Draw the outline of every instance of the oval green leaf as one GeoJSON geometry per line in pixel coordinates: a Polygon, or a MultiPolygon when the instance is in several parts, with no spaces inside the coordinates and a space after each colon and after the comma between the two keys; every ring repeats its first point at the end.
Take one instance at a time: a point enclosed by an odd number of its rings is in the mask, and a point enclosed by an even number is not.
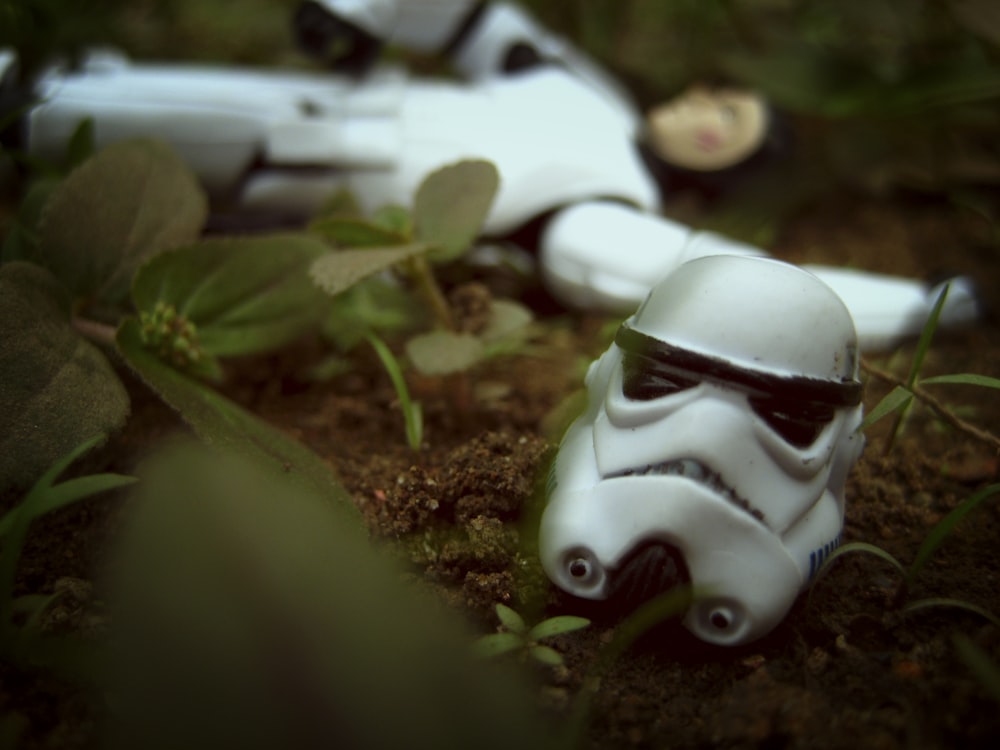
{"type": "Polygon", "coordinates": [[[406,351],[415,368],[425,375],[434,376],[447,375],[465,371],[481,361],[485,354],[483,343],[476,337],[470,334],[449,332],[439,330],[411,338],[406,345],[406,351]]]}
{"type": "Polygon", "coordinates": [[[467,160],[439,169],[428,176],[417,190],[414,210],[415,232],[418,239],[434,246],[429,255],[430,259],[437,262],[453,260],[466,251],[479,234],[499,187],[499,173],[491,162],[480,160],[467,160]]]}
{"type": "Polygon", "coordinates": [[[43,212],[40,225],[39,259],[78,296],[94,296],[113,303],[121,302],[126,295],[135,269],[146,259],[165,249],[189,242],[199,235],[207,215],[207,200],[194,175],[165,143],[143,140],[121,142],[105,148],[69,175],[55,191],[43,212]]]}
{"type": "Polygon", "coordinates": [[[114,432],[124,424],[130,409],[127,392],[103,353],[76,333],[70,325],[68,296],[55,278],[42,267],[23,262],[11,262],[0,267],[0,392],[0,482],[5,487],[27,487],[55,461],[94,434],[114,432]]]}
{"type": "Polygon", "coordinates": [[[575,616],[557,616],[543,621],[534,626],[529,633],[530,640],[540,640],[562,634],[582,629],[590,625],[590,620],[586,618],[575,616]]]}

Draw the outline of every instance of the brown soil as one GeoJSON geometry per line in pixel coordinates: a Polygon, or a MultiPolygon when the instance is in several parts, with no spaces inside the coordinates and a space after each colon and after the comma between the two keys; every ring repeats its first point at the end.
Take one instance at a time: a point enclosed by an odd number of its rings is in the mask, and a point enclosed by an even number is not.
{"type": "MultiPolygon", "coordinates": [[[[587,747],[917,748],[921,747],[1000,747],[1000,712],[982,684],[957,656],[952,637],[962,633],[1000,664],[1000,629],[967,610],[941,606],[906,613],[901,605],[926,597],[951,597],[1000,614],[1000,504],[993,498],[957,529],[906,593],[896,571],[872,555],[843,556],[768,638],[740,649],[709,649],[668,623],[650,633],[614,664],[602,679],[592,704],[587,747]]],[[[332,383],[306,386],[296,378],[304,359],[319,356],[310,344],[259,361],[229,394],[300,439],[333,463],[380,544],[486,632],[496,629],[493,603],[506,602],[532,619],[557,614],[583,614],[594,619],[590,628],[555,639],[567,665],[533,670],[538,699],[555,722],[565,720],[573,697],[618,623],[615,616],[556,592],[540,571],[530,545],[539,478],[554,453],[553,410],[579,388],[586,364],[608,344],[606,320],[565,316],[547,320],[546,332],[527,353],[484,365],[474,376],[479,399],[463,417],[452,408],[453,384],[411,381],[427,412],[426,444],[419,452],[408,449],[395,393],[374,357],[361,351],[354,371],[332,383]]],[[[941,421],[927,408],[916,408],[895,446],[886,451],[890,419],[870,429],[868,447],[850,482],[845,541],[869,541],[908,564],[931,527],[959,502],[1000,475],[997,449],[941,421]]],[[[839,263],[920,276],[956,269],[977,275],[986,299],[1000,299],[1000,251],[988,222],[939,202],[914,199],[887,201],[845,199],[816,208],[790,223],[776,251],[789,259],[839,263]]],[[[20,593],[51,591],[59,579],[89,580],[114,521],[116,499],[82,503],[39,524],[26,552],[18,587],[20,593]]],[[[99,707],[80,690],[4,667],[0,671],[0,715],[16,709],[29,719],[28,747],[82,747],[91,742],[99,707]]],[[[925,367],[925,375],[959,371],[1000,376],[1000,329],[989,321],[973,329],[939,336],[925,367]]],[[[176,417],[136,391],[136,417],[98,460],[127,472],[155,439],[177,427],[176,417]]],[[[934,391],[964,419],[995,433],[1000,422],[1000,393],[957,385],[934,391]]],[[[66,597],[54,617],[66,627],[105,628],[83,588],[66,597]]],[[[904,376],[913,346],[871,362],[904,376]]],[[[868,376],[865,402],[870,409],[891,386],[868,376]]]]}

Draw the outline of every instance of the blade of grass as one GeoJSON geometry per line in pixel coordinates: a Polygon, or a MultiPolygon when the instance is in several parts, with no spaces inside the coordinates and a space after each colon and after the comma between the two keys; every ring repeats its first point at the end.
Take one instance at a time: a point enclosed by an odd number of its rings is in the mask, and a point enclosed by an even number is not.
{"type": "Polygon", "coordinates": [[[982,489],[967,498],[958,505],[933,528],[924,540],[906,574],[907,583],[911,583],[923,566],[939,546],[962,520],[988,498],[1000,492],[1000,484],[993,484],[982,489]]]}
{"type": "Polygon", "coordinates": [[[906,383],[909,388],[913,387],[922,368],[924,360],[930,348],[930,345],[937,328],[939,320],[950,287],[947,283],[938,296],[930,314],[921,332],[908,378],[906,383]]]}
{"type": "Polygon", "coordinates": [[[912,402],[913,394],[903,386],[897,386],[878,403],[866,416],[858,428],[858,432],[862,432],[889,414],[901,409],[905,409],[912,402]]]}
{"type": "Polygon", "coordinates": [[[972,603],[953,598],[943,597],[933,597],[916,600],[908,603],[903,608],[903,612],[910,613],[924,609],[936,607],[945,607],[961,609],[979,615],[1000,628],[1000,618],[988,610],[972,603]]]}
{"type": "Polygon", "coordinates": [[[944,375],[931,377],[920,381],[920,385],[935,384],[963,384],[1000,389],[1000,379],[987,376],[969,373],[962,373],[960,374],[944,375]]]}
{"type": "Polygon", "coordinates": [[[399,362],[385,343],[373,334],[369,334],[365,337],[373,347],[389,376],[399,399],[404,418],[407,438],[409,446],[414,450],[418,450],[422,442],[422,432],[423,426],[421,404],[411,399],[399,362]]]}

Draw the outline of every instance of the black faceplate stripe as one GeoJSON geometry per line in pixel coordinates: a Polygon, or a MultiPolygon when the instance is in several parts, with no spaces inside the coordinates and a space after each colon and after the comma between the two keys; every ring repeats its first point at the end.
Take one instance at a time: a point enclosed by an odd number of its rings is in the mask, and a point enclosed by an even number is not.
{"type": "Polygon", "coordinates": [[[630,327],[626,323],[619,328],[614,341],[624,351],[647,358],[652,366],[660,365],[665,368],[681,370],[716,380],[722,381],[778,398],[798,401],[817,402],[839,406],[855,406],[862,401],[862,384],[856,380],[830,381],[804,376],[785,376],[742,368],[728,361],[679,347],[649,336],[630,327]]]}

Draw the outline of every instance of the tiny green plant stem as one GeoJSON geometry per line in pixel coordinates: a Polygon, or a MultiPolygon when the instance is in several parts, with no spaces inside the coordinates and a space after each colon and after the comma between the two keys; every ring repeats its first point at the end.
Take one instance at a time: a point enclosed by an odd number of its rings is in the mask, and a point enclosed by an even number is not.
{"type": "Polygon", "coordinates": [[[101,323],[91,319],[78,316],[74,316],[71,321],[72,327],[83,336],[93,342],[105,347],[113,347],[117,330],[115,327],[101,323]]]}
{"type": "Polygon", "coordinates": [[[936,397],[926,391],[921,385],[916,383],[908,384],[892,374],[885,371],[862,359],[862,367],[866,373],[895,387],[904,389],[916,399],[925,405],[938,417],[947,424],[972,438],[985,443],[995,450],[1000,451],[1000,437],[969,423],[956,415],[943,403],[936,397]]]}
{"type": "Polygon", "coordinates": [[[455,325],[449,304],[441,290],[426,258],[422,256],[415,256],[407,261],[407,268],[415,282],[419,292],[427,303],[434,317],[442,328],[449,331],[455,331],[455,325]]]}
{"type": "Polygon", "coordinates": [[[421,407],[419,403],[412,400],[401,368],[398,361],[389,348],[383,341],[373,334],[369,333],[366,337],[378,356],[389,376],[400,402],[401,408],[403,413],[408,444],[414,450],[418,450],[422,443],[422,436],[423,428],[421,407]]]}

